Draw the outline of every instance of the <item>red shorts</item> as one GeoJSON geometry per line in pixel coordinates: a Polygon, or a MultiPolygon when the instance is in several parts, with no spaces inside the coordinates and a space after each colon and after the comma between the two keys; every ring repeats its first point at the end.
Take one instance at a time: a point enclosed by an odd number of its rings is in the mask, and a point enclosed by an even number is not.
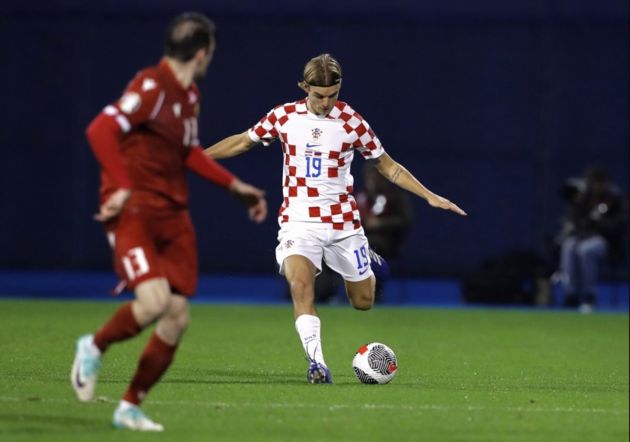
{"type": "Polygon", "coordinates": [[[166,278],[174,293],[190,296],[196,292],[198,269],[195,234],[188,210],[166,211],[134,206],[127,206],[117,218],[106,225],[107,236],[113,249],[114,267],[119,277],[126,282],[129,289],[134,289],[139,283],[154,278],[166,278]]]}

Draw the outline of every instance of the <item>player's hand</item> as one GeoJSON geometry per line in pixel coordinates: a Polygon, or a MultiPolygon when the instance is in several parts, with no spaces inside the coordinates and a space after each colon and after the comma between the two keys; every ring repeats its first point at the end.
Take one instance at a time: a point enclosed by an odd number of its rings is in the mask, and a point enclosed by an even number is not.
{"type": "Polygon", "coordinates": [[[101,204],[99,214],[94,215],[94,219],[101,222],[105,222],[117,216],[121,211],[131,195],[131,189],[121,188],[112,193],[102,206],[101,204]]]}
{"type": "Polygon", "coordinates": [[[455,204],[443,197],[434,194],[430,196],[427,200],[429,204],[433,207],[439,208],[452,211],[460,215],[465,216],[468,214],[455,204]]]}
{"type": "Polygon", "coordinates": [[[267,205],[265,197],[264,199],[265,192],[262,190],[243,182],[238,179],[235,179],[230,186],[229,189],[248,209],[249,219],[257,223],[260,223],[264,221],[267,215],[267,205]]]}

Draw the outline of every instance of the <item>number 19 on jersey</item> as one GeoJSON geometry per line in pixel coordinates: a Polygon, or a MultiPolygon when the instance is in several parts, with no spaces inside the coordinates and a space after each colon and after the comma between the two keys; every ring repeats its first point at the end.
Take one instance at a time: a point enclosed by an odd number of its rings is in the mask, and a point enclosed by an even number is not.
{"type": "Polygon", "coordinates": [[[307,170],[306,171],[306,178],[315,177],[319,177],[321,174],[321,158],[315,157],[311,157],[307,156],[306,159],[307,170]]]}

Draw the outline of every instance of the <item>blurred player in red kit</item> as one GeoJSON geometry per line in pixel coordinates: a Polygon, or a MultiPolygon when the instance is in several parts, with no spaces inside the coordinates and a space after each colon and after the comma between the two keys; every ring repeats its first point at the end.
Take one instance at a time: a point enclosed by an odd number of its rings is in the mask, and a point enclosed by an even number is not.
{"type": "Polygon", "coordinates": [[[200,95],[195,82],[204,77],[215,50],[215,26],[209,19],[198,13],[186,13],[175,18],[168,27],[164,58],[157,65],[140,71],[117,102],[107,106],[88,126],[87,136],[101,167],[100,212],[94,217],[103,223],[113,252],[116,271],[130,289],[135,290],[135,300],[124,305],[94,334],[79,338],[71,374],[72,385],[79,400],[88,401],[93,398],[101,357],[111,344],[134,337],[153,322],[156,326],[141,356],[137,370],[113,417],[114,427],[146,431],[163,431],[163,426],[149,419],[139,408],[140,403],[168,368],[189,321],[188,297],[195,293],[198,273],[195,236],[188,209],[188,193],[185,172],[189,169],[231,192],[245,204],[253,221],[262,222],[267,214],[263,191],[241,181],[202,152],[197,136],[200,95]]]}

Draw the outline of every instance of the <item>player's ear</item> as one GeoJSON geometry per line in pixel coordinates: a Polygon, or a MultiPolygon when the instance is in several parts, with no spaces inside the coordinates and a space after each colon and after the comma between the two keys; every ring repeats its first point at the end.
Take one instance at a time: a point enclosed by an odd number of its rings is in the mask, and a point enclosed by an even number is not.
{"type": "Polygon", "coordinates": [[[204,60],[207,55],[208,55],[209,51],[208,49],[200,48],[202,49],[198,49],[194,57],[195,59],[200,61],[204,60]]]}
{"type": "Polygon", "coordinates": [[[301,81],[297,83],[298,87],[308,94],[310,92],[310,88],[308,84],[304,81],[301,81]]]}

